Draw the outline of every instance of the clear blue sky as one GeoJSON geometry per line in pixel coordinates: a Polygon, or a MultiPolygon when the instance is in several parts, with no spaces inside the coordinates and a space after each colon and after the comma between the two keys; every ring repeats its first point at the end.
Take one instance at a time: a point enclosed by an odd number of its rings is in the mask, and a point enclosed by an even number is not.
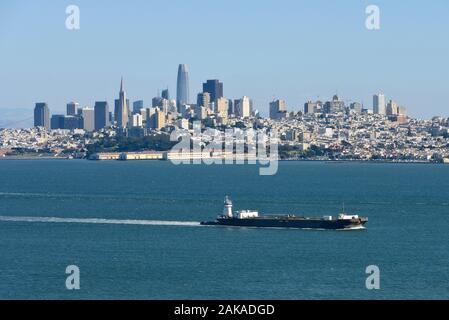
{"type": "Polygon", "coordinates": [[[337,91],[343,98],[360,101],[371,108],[373,92],[383,91],[387,96],[408,107],[410,115],[427,118],[436,115],[449,116],[449,0],[416,1],[389,1],[312,0],[308,1],[226,0],[102,1],[0,0],[0,108],[33,108],[36,101],[48,101],[52,113],[63,112],[67,101],[74,100],[84,105],[93,105],[95,100],[108,100],[111,105],[118,94],[120,77],[124,76],[126,89],[131,100],[144,99],[148,105],[159,89],[169,86],[171,96],[175,97],[177,65],[185,62],[190,68],[190,95],[193,99],[201,89],[201,83],[207,79],[218,78],[224,82],[225,97],[235,98],[247,95],[254,99],[257,108],[266,114],[272,96],[285,99],[290,110],[300,110],[307,99],[328,99],[337,91]],[[365,7],[370,4],[377,4],[381,10],[381,30],[371,32],[365,28],[365,7]],[[81,30],[71,32],[65,28],[65,7],[70,4],[79,5],[81,12],[81,30]]]}

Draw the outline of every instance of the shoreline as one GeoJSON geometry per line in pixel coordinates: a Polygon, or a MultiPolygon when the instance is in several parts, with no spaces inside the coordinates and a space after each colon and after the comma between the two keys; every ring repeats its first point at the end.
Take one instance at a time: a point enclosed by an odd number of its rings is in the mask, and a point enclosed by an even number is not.
{"type": "MultiPolygon", "coordinates": [[[[412,164],[435,165],[447,165],[447,163],[439,162],[423,161],[415,160],[417,161],[409,160],[410,161],[404,160],[351,160],[347,159],[343,160],[319,159],[279,159],[278,162],[321,162],[330,164],[345,163],[353,163],[362,164],[366,163],[373,164],[412,164]]],[[[8,156],[4,157],[0,157],[0,161],[12,161],[16,160],[23,161],[29,161],[56,160],[60,161],[67,160],[77,160],[99,162],[130,162],[140,162],[163,161],[171,161],[169,160],[162,160],[158,159],[150,160],[94,160],[83,158],[80,159],[64,157],[57,157],[47,156],[43,157],[15,156],[8,156]]]]}

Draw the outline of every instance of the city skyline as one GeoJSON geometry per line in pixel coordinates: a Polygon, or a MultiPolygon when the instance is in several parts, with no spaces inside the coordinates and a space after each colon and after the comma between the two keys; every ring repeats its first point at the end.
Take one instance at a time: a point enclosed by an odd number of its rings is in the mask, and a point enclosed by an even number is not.
{"type": "Polygon", "coordinates": [[[81,28],[77,31],[69,31],[64,27],[66,2],[59,5],[44,1],[39,6],[18,1],[2,3],[1,24],[7,26],[0,33],[0,45],[5,55],[0,63],[4,74],[0,82],[5,91],[0,98],[0,109],[13,108],[33,108],[35,101],[46,101],[55,112],[62,112],[68,101],[74,100],[85,106],[107,98],[112,105],[112,97],[116,97],[116,79],[122,75],[126,78],[129,97],[149,101],[159,89],[168,88],[176,94],[176,80],[173,69],[180,63],[189,64],[191,101],[200,92],[202,83],[208,79],[219,79],[226,85],[226,97],[250,96],[263,115],[268,115],[268,103],[274,98],[286,100],[287,109],[298,111],[306,100],[326,100],[336,93],[345,98],[350,97],[371,108],[373,92],[384,92],[388,98],[393,97],[408,107],[410,115],[421,118],[429,118],[435,115],[447,116],[445,95],[449,71],[445,58],[449,52],[448,44],[440,40],[449,28],[445,18],[449,5],[446,1],[435,1],[432,6],[418,6],[419,1],[410,5],[394,4],[383,1],[377,2],[381,10],[381,30],[369,31],[364,27],[366,3],[332,4],[320,1],[299,3],[288,1],[281,7],[273,1],[266,1],[253,8],[249,4],[195,1],[191,6],[176,1],[143,3],[131,7],[118,4],[78,2],[81,12],[81,28]],[[198,36],[209,37],[213,31],[203,27],[217,21],[216,42],[209,42],[205,50],[194,41],[198,36]],[[129,45],[119,49],[112,40],[117,36],[126,40],[129,45]],[[125,16],[126,24],[110,24],[119,13],[125,16]],[[202,11],[195,11],[200,5],[213,14],[198,19],[202,11]],[[189,16],[188,23],[178,21],[181,15],[189,16]],[[181,28],[186,37],[176,36],[181,28]],[[163,48],[152,44],[163,42],[163,48]],[[433,58],[423,60],[428,54],[433,58]]]}
{"type": "MultiPolygon", "coordinates": [[[[145,105],[144,100],[136,100],[131,104],[124,87],[124,80],[121,76],[120,83],[119,98],[114,101],[115,106],[113,112],[109,112],[108,101],[95,101],[94,109],[89,106],[81,107],[79,103],[72,101],[66,104],[66,114],[52,114],[47,102],[35,104],[34,113],[34,127],[44,127],[48,129],[81,129],[92,128],[87,131],[99,130],[111,125],[121,130],[126,130],[130,128],[142,128],[161,129],[168,123],[174,124],[176,120],[207,120],[209,124],[218,120],[220,124],[226,125],[229,118],[244,120],[251,118],[263,118],[250,97],[244,96],[239,99],[229,99],[223,96],[223,83],[217,79],[208,80],[204,83],[202,92],[198,93],[196,104],[190,102],[188,67],[186,64],[179,64],[177,80],[177,99],[170,100],[168,88],[164,90],[151,100],[151,105],[145,105]],[[97,121],[98,116],[101,120],[97,121]]],[[[355,101],[347,105],[344,101],[354,101],[348,99],[344,100],[336,94],[332,97],[332,101],[308,100],[300,110],[287,110],[285,100],[275,99],[269,103],[269,114],[267,118],[274,120],[285,120],[299,114],[320,114],[327,115],[341,113],[349,115],[374,114],[383,116],[394,122],[405,123],[409,119],[407,107],[399,104],[394,100],[390,98],[387,104],[383,93],[375,93],[373,97],[372,108],[366,107],[361,103],[355,101]]]]}
{"type": "MultiPolygon", "coordinates": [[[[181,105],[203,106],[199,99],[204,99],[203,95],[207,95],[206,101],[214,109],[219,108],[222,110],[226,109],[226,116],[234,112],[228,110],[235,110],[236,115],[246,117],[255,112],[263,117],[273,118],[273,103],[282,103],[282,107],[274,114],[283,110],[284,116],[290,112],[301,112],[310,113],[308,104],[322,104],[323,109],[315,108],[313,112],[319,112],[332,113],[332,105],[325,105],[332,102],[329,101],[337,99],[339,105],[337,109],[344,106],[354,108],[354,104],[359,105],[360,111],[371,112],[375,114],[379,114],[388,115],[397,114],[400,110],[404,111],[403,115],[408,115],[408,108],[402,104],[399,107],[394,97],[388,96],[381,92],[375,93],[372,97],[372,104],[363,104],[363,102],[342,98],[335,94],[329,99],[322,100],[318,95],[317,100],[308,100],[301,106],[288,108],[284,99],[274,98],[268,102],[268,112],[264,113],[260,113],[259,106],[254,106],[254,100],[247,96],[243,96],[243,98],[228,97],[224,96],[223,83],[219,79],[206,80],[202,84],[202,90],[197,94],[192,95],[197,96],[197,100],[190,98],[189,67],[187,64],[178,64],[176,99],[169,100],[169,89],[158,90],[156,96],[146,102],[137,96],[130,100],[124,88],[124,80],[122,75],[120,81],[119,99],[112,98],[114,107],[111,111],[113,117],[119,128],[126,128],[133,121],[132,114],[137,113],[142,109],[155,107],[155,102],[159,107],[163,107],[157,103],[161,103],[164,99],[177,104],[179,114],[182,114],[181,105]],[[243,111],[240,106],[238,101],[247,99],[247,110],[243,111]],[[393,103],[395,107],[388,112],[388,104],[393,103]],[[383,107],[378,107],[379,102],[383,107]],[[220,99],[224,100],[219,104],[220,99]],[[136,110],[136,106],[141,106],[137,109],[136,110]],[[222,105],[226,102],[226,106],[222,105]]],[[[53,113],[47,102],[44,102],[48,110],[50,117],[55,116],[59,116],[61,121],[64,116],[78,116],[82,114],[84,109],[94,109],[98,102],[103,105],[111,99],[106,99],[102,101],[95,100],[92,104],[86,105],[80,105],[80,103],[75,101],[71,101],[66,104],[64,108],[65,112],[62,112],[60,108],[56,108],[53,113]]],[[[11,124],[31,124],[31,119],[26,115],[24,120],[13,122],[11,124]]],[[[0,121],[0,127],[11,128],[12,126],[0,121]]],[[[17,128],[22,128],[31,127],[31,125],[18,125],[17,128]]],[[[108,121],[101,121],[105,125],[109,125],[108,121]]],[[[41,103],[36,102],[34,109],[41,103]]],[[[36,122],[36,117],[34,117],[34,127],[36,122]]],[[[79,125],[74,122],[75,127],[79,125]]],[[[95,129],[100,129],[96,125],[95,129]]]]}

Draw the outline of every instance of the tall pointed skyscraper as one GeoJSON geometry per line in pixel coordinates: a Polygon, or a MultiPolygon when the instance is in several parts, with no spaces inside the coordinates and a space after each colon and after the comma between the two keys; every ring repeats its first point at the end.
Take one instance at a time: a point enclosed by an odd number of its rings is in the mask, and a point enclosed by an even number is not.
{"type": "Polygon", "coordinates": [[[118,127],[121,128],[126,128],[128,123],[129,117],[129,111],[128,102],[129,102],[126,97],[126,92],[124,91],[123,78],[122,76],[121,81],[119,96],[119,99],[115,100],[115,110],[114,110],[116,122],[118,127]]]}
{"type": "Polygon", "coordinates": [[[188,66],[185,64],[180,64],[178,68],[177,85],[177,105],[178,111],[180,110],[182,105],[190,103],[189,102],[189,83],[188,66]]]}

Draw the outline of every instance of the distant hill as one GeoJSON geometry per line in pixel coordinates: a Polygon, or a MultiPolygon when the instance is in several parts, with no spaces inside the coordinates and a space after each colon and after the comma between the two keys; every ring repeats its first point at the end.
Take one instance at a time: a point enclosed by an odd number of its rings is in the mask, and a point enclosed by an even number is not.
{"type": "Polygon", "coordinates": [[[0,128],[28,128],[32,127],[34,122],[33,119],[33,108],[0,108],[0,128]]]}

